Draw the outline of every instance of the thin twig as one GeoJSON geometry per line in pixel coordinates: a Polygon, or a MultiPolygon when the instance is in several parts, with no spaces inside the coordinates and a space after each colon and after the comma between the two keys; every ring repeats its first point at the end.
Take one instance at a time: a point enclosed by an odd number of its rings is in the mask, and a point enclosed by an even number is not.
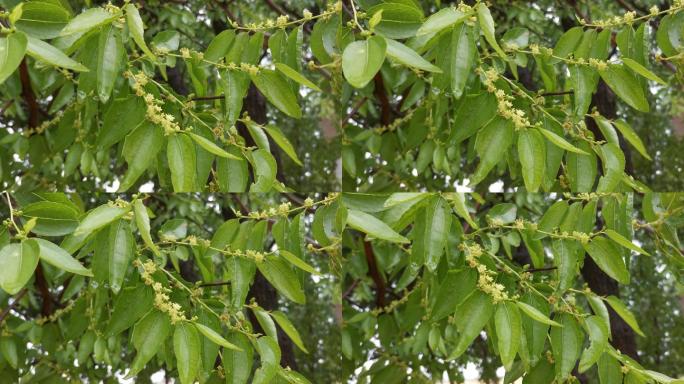
{"type": "Polygon", "coordinates": [[[540,96],[558,96],[563,95],[574,94],[574,90],[567,90],[569,91],[551,92],[545,92],[540,94],[540,96]]]}
{"type": "Polygon", "coordinates": [[[219,286],[225,285],[229,285],[232,283],[229,281],[222,281],[218,282],[214,282],[201,284],[199,285],[200,287],[219,286]]]}
{"type": "Polygon", "coordinates": [[[208,100],[219,100],[224,98],[225,97],[223,94],[221,95],[208,96],[196,97],[190,98],[189,101],[208,100]]]}
{"type": "Polygon", "coordinates": [[[28,291],[27,288],[23,288],[22,290],[17,293],[14,297],[12,302],[0,313],[0,325],[4,320],[9,314],[12,308],[25,296],[28,291]]]}

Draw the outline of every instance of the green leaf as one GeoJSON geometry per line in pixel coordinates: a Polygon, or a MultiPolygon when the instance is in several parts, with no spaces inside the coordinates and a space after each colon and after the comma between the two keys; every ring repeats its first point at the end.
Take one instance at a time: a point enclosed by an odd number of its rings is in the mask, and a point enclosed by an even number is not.
{"type": "Polygon", "coordinates": [[[599,380],[601,384],[623,383],[623,375],[620,364],[617,359],[607,353],[601,355],[597,364],[599,380]]]}
{"type": "Polygon", "coordinates": [[[128,169],[125,174],[119,188],[118,192],[123,192],[132,187],[144,172],[150,167],[157,156],[157,153],[163,148],[163,135],[162,128],[147,121],[137,127],[134,131],[127,135],[123,147],[122,154],[128,165],[128,169]]]}
{"type": "Polygon", "coordinates": [[[3,268],[0,268],[0,287],[9,294],[13,295],[20,291],[32,276],[39,260],[40,249],[36,241],[29,239],[20,243],[8,244],[0,249],[0,264],[3,268]]]}
{"type": "Polygon", "coordinates": [[[468,268],[468,269],[448,271],[442,282],[440,284],[430,309],[431,317],[431,321],[438,321],[447,316],[455,312],[457,307],[463,303],[475,290],[478,276],[475,270],[468,268]]]}
{"type": "Polygon", "coordinates": [[[250,192],[255,193],[261,193],[269,191],[273,188],[276,181],[277,168],[277,164],[273,156],[267,151],[263,149],[259,149],[253,152],[252,151],[253,164],[255,172],[255,181],[250,188],[250,192]]]}
{"type": "Polygon", "coordinates": [[[71,233],[79,224],[78,220],[79,212],[73,205],[50,201],[39,201],[22,207],[22,218],[37,218],[36,224],[31,231],[39,235],[48,236],[62,236],[71,233]]]}
{"type": "Polygon", "coordinates": [[[605,229],[605,233],[610,239],[614,241],[620,245],[636,252],[643,255],[651,256],[649,253],[645,251],[640,247],[631,242],[630,240],[624,237],[617,232],[611,229],[605,229]]]}
{"type": "Polygon", "coordinates": [[[168,138],[167,151],[167,156],[172,183],[174,192],[191,192],[196,190],[196,153],[194,144],[188,135],[182,134],[176,134],[168,138]]]}
{"type": "Polygon", "coordinates": [[[634,315],[620,299],[612,295],[605,298],[605,300],[626,323],[638,334],[643,337],[646,337],[644,333],[640,328],[636,319],[634,315]]]}
{"type": "Polygon", "coordinates": [[[141,284],[135,287],[127,287],[123,288],[114,301],[113,310],[106,328],[103,333],[107,336],[114,336],[134,325],[141,317],[148,313],[154,302],[154,294],[152,289],[144,284],[141,284]]]}
{"type": "Polygon", "coordinates": [[[277,372],[281,358],[281,352],[277,340],[270,336],[264,336],[258,338],[256,342],[256,348],[260,356],[261,363],[261,367],[256,370],[251,384],[262,384],[271,383],[277,372]]]}
{"type": "Polygon", "coordinates": [[[557,239],[552,242],[552,246],[554,257],[554,265],[557,268],[558,284],[557,290],[561,293],[566,291],[574,285],[575,277],[579,274],[578,267],[578,254],[575,240],[557,239]]]}
{"type": "Polygon", "coordinates": [[[211,141],[204,137],[191,132],[185,132],[191,138],[201,147],[211,153],[220,157],[229,158],[234,160],[238,160],[242,161],[243,159],[229,153],[224,150],[211,141]]]}
{"type": "Polygon", "coordinates": [[[451,80],[451,88],[456,98],[461,97],[465,88],[467,80],[471,73],[475,59],[477,50],[474,39],[472,29],[464,24],[460,24],[452,31],[451,41],[449,47],[450,48],[449,73],[451,80]]]}
{"type": "Polygon", "coordinates": [[[276,69],[292,80],[311,89],[316,91],[321,92],[321,89],[316,85],[294,69],[283,63],[275,63],[274,65],[276,69]]]}
{"type": "Polygon", "coordinates": [[[121,59],[124,52],[124,48],[118,28],[111,26],[106,26],[100,33],[97,66],[97,89],[100,100],[104,103],[108,101],[113,89],[115,82],[119,76],[121,59]]]}
{"type": "Polygon", "coordinates": [[[180,382],[182,384],[193,384],[199,372],[200,364],[200,339],[197,330],[193,324],[188,322],[181,322],[175,326],[173,338],[173,345],[180,382]]]}
{"type": "Polygon", "coordinates": [[[28,42],[26,51],[28,55],[52,65],[81,72],[86,72],[90,70],[83,65],[73,60],[61,51],[53,46],[43,41],[28,36],[28,42]]]}
{"type": "Polygon", "coordinates": [[[241,348],[229,342],[218,333],[212,329],[204,325],[195,322],[194,324],[201,333],[211,341],[216,344],[225,348],[231,349],[237,351],[241,351],[241,348]]]}
{"type": "Polygon", "coordinates": [[[542,182],[544,176],[546,155],[546,149],[544,139],[541,133],[537,130],[527,129],[519,132],[517,145],[525,187],[530,192],[537,192],[542,182]]]}
{"type": "Polygon", "coordinates": [[[593,313],[600,317],[608,330],[609,334],[611,329],[610,324],[610,317],[607,306],[606,306],[601,297],[594,294],[586,294],[585,296],[590,306],[593,313]]]}
{"type": "Polygon", "coordinates": [[[2,84],[15,70],[20,64],[26,51],[27,45],[27,38],[25,34],[21,32],[16,32],[4,37],[0,37],[0,84],[2,84]]]}
{"type": "Polygon", "coordinates": [[[599,267],[602,270],[612,278],[623,284],[628,284],[630,280],[630,276],[619,249],[617,249],[613,242],[604,237],[594,237],[588,244],[584,245],[585,249],[599,267]]]}
{"type": "Polygon", "coordinates": [[[618,144],[609,142],[600,146],[601,152],[600,151],[603,168],[603,176],[599,179],[599,183],[597,186],[597,192],[611,192],[616,191],[623,178],[625,166],[625,156],[618,144]]]}
{"type": "Polygon", "coordinates": [[[555,46],[553,51],[553,55],[556,56],[549,59],[549,64],[554,64],[559,62],[573,52],[574,52],[581,39],[583,35],[583,27],[574,27],[567,30],[559,39],[555,46]]]}
{"type": "Polygon", "coordinates": [[[126,13],[127,26],[128,26],[130,33],[133,38],[135,42],[145,54],[147,56],[153,61],[157,61],[155,55],[151,52],[146,43],[144,39],[144,30],[143,23],[136,5],[130,3],[122,7],[126,13]]]}
{"type": "Polygon", "coordinates": [[[504,158],[503,154],[507,152],[513,141],[513,128],[512,124],[509,120],[497,117],[484,127],[477,135],[475,143],[475,149],[480,158],[480,161],[470,181],[471,185],[475,185],[482,181],[493,168],[504,158]],[[492,148],[498,148],[494,152],[492,148]]]}
{"type": "Polygon", "coordinates": [[[502,50],[497,41],[495,35],[495,28],[494,21],[488,8],[484,3],[478,3],[476,7],[477,11],[478,21],[483,35],[488,43],[496,52],[502,59],[507,60],[506,54],[502,50]]]}
{"type": "Polygon", "coordinates": [[[223,366],[226,373],[226,384],[246,384],[250,376],[252,369],[254,351],[247,336],[237,332],[233,332],[229,337],[230,343],[240,348],[240,351],[229,349],[223,351],[223,366]]]}
{"type": "Polygon", "coordinates": [[[249,180],[248,162],[242,157],[242,154],[238,148],[232,147],[234,148],[228,148],[228,152],[237,157],[241,157],[241,160],[233,160],[230,158],[218,158],[217,160],[216,173],[217,183],[221,192],[244,192],[246,191],[249,180]]]}
{"type": "Polygon", "coordinates": [[[638,135],[634,131],[624,120],[617,120],[613,122],[614,125],[627,141],[644,157],[649,160],[652,160],[651,156],[648,154],[646,149],[642,141],[638,135]]]}
{"type": "Polygon", "coordinates": [[[74,33],[85,32],[110,22],[119,17],[119,15],[110,13],[104,9],[99,7],[97,8],[91,8],[86,10],[72,19],[60,32],[60,36],[64,36],[74,34],[74,33]]]}
{"type": "MultiPolygon", "coordinates": [[[[98,147],[103,148],[108,148],[124,139],[130,132],[141,125],[145,119],[146,105],[142,98],[130,94],[128,97],[121,99],[115,99],[111,102],[109,107],[104,113],[102,120],[102,128],[96,137],[98,147]]],[[[147,152],[153,148],[148,148],[147,152]]]]}
{"type": "Polygon", "coordinates": [[[649,70],[636,61],[630,58],[622,57],[621,59],[625,65],[638,74],[648,79],[656,82],[662,85],[667,85],[667,83],[659,77],[649,70]]]}
{"type": "Polygon", "coordinates": [[[70,18],[70,13],[63,6],[58,3],[52,3],[48,1],[31,1],[22,3],[21,16],[14,24],[17,29],[26,33],[31,36],[41,39],[51,39],[59,36],[60,32],[67,24],[70,18]]]}
{"type": "Polygon", "coordinates": [[[420,210],[416,218],[416,222],[413,230],[414,238],[412,245],[411,258],[411,262],[417,266],[426,265],[430,271],[436,270],[445,248],[447,244],[449,230],[451,223],[451,217],[444,200],[439,196],[435,196],[428,202],[426,207],[420,210]]]}
{"type": "Polygon", "coordinates": [[[392,39],[385,39],[386,43],[386,55],[391,58],[402,64],[429,72],[441,73],[442,70],[425,59],[413,50],[405,45],[392,39]]]}
{"type": "Polygon", "coordinates": [[[251,80],[268,101],[285,114],[291,117],[298,119],[302,117],[302,113],[297,101],[297,97],[290,86],[276,71],[261,69],[257,75],[251,75],[251,80]]]}
{"type": "Polygon", "coordinates": [[[227,55],[235,39],[236,34],[234,29],[226,29],[221,32],[212,39],[204,53],[204,59],[210,62],[216,62],[227,55]]]}
{"type": "Polygon", "coordinates": [[[476,338],[494,313],[494,306],[489,295],[479,290],[474,290],[473,292],[463,304],[459,306],[455,314],[456,324],[460,332],[457,345],[448,356],[447,360],[452,360],[457,358],[463,354],[468,347],[476,338]]]}
{"type": "Polygon", "coordinates": [[[501,360],[506,370],[512,369],[513,362],[518,351],[522,328],[520,314],[517,306],[511,302],[498,303],[494,317],[494,321],[497,338],[497,348],[499,352],[501,360]]]}
{"type": "Polygon", "coordinates": [[[421,8],[410,2],[403,3],[395,2],[386,2],[375,5],[369,8],[367,12],[372,17],[381,17],[378,23],[372,28],[375,32],[392,39],[401,39],[413,37],[418,29],[421,25],[423,17],[423,13],[421,8]]]}
{"type": "Polygon", "coordinates": [[[128,221],[121,219],[109,226],[108,251],[109,282],[112,290],[116,295],[122,287],[126,272],[134,256],[135,244],[128,221]]]}
{"type": "MultiPolygon", "coordinates": [[[[597,158],[593,152],[582,155],[574,153],[568,153],[566,157],[567,169],[567,174],[569,179],[572,192],[589,192],[593,190],[597,173],[597,158]]],[[[583,150],[590,151],[591,149],[590,145],[586,142],[578,141],[577,143],[583,150]]]]}
{"type": "Polygon", "coordinates": [[[68,253],[57,245],[47,240],[38,238],[34,240],[38,243],[40,250],[40,258],[46,262],[53,265],[58,268],[75,274],[93,277],[93,273],[82,265],[68,253]]]}
{"type": "Polygon", "coordinates": [[[294,148],[291,143],[278,127],[271,125],[261,127],[266,131],[276,144],[297,164],[302,166],[302,163],[298,157],[294,148]]]}
{"type": "MultiPolygon", "coordinates": [[[[676,379],[656,371],[648,370],[644,370],[643,372],[658,383],[667,384],[684,384],[684,379],[676,379]]],[[[634,374],[638,371],[631,370],[633,371],[628,372],[626,381],[629,381],[630,375],[634,374]]]]}
{"type": "Polygon", "coordinates": [[[91,210],[81,222],[74,232],[74,236],[87,235],[117,220],[130,211],[130,207],[121,207],[105,204],[91,210]]]}
{"type": "Polygon", "coordinates": [[[137,323],[133,329],[131,340],[137,352],[126,378],[131,378],[137,375],[154,356],[164,343],[171,330],[171,323],[168,315],[155,309],[153,309],[137,323]]]}
{"type": "Polygon", "coordinates": [[[546,129],[539,128],[539,130],[546,138],[548,140],[555,145],[570,152],[587,155],[588,153],[574,146],[560,136],[546,129]]]}
{"type": "Polygon", "coordinates": [[[288,251],[283,249],[279,249],[279,255],[281,256],[291,264],[305,271],[318,276],[319,272],[315,268],[304,261],[292,253],[288,251]]]}
{"type": "Polygon", "coordinates": [[[143,203],[141,199],[136,199],[133,203],[135,218],[136,226],[146,246],[156,255],[160,254],[159,250],[157,246],[154,242],[151,237],[150,230],[150,223],[148,213],[146,208],[143,203]]]}
{"type": "Polygon", "coordinates": [[[308,351],[305,346],[298,331],[284,313],[278,311],[274,311],[270,313],[272,317],[288,336],[303,352],[308,353],[308,351]]]}
{"type": "Polygon", "coordinates": [[[345,47],[342,58],[342,68],[344,76],[353,87],[362,88],[366,86],[374,77],[381,67],[385,59],[387,48],[386,40],[380,36],[374,36],[365,40],[352,42],[345,47]]]}
{"type": "Polygon", "coordinates": [[[577,322],[573,316],[569,314],[558,314],[553,318],[563,326],[551,328],[550,334],[551,346],[555,363],[556,373],[556,377],[562,380],[567,378],[574,368],[579,357],[584,340],[583,334],[577,322]]]}
{"type": "Polygon", "coordinates": [[[450,200],[453,202],[453,207],[457,215],[466,220],[471,227],[475,229],[480,229],[476,222],[472,219],[468,210],[465,204],[465,193],[454,193],[450,195],[454,197],[450,200]]]}
{"type": "Polygon", "coordinates": [[[577,119],[583,119],[585,114],[587,113],[591,103],[592,95],[597,87],[598,77],[595,70],[586,66],[578,65],[570,65],[569,68],[571,75],[570,81],[573,91],[574,108],[573,109],[574,114],[577,119]]]}
{"type": "Polygon", "coordinates": [[[600,76],[605,82],[615,93],[619,97],[629,105],[641,112],[649,112],[649,104],[645,96],[643,89],[635,77],[622,65],[610,64],[607,69],[599,71],[600,76]]]}
{"type": "Polygon", "coordinates": [[[277,329],[274,321],[271,317],[269,313],[262,309],[258,307],[253,307],[252,311],[261,327],[266,335],[271,336],[277,338],[277,329]]]}
{"type": "Polygon", "coordinates": [[[562,327],[562,325],[557,322],[552,320],[536,308],[524,302],[519,301],[515,303],[523,312],[531,318],[541,323],[557,327],[562,327]]]}
{"type": "Polygon", "coordinates": [[[257,267],[262,274],[276,290],[290,300],[296,303],[303,304],[307,301],[299,279],[299,278],[291,268],[289,264],[282,259],[284,258],[267,255],[262,263],[257,263],[257,267]]]}
{"type": "Polygon", "coordinates": [[[608,329],[601,318],[595,315],[585,318],[585,324],[587,328],[590,344],[583,352],[580,360],[578,370],[580,373],[584,372],[597,362],[608,344],[608,341],[610,334],[608,329]]]}
{"type": "Polygon", "coordinates": [[[221,73],[221,86],[225,95],[224,99],[225,105],[224,122],[225,126],[229,127],[234,125],[236,121],[240,116],[244,102],[250,83],[250,78],[246,73],[228,70],[221,73]]]}
{"type": "Polygon", "coordinates": [[[436,33],[448,27],[462,22],[471,15],[459,11],[454,7],[447,7],[449,8],[444,8],[429,16],[420,28],[416,31],[416,36],[421,36],[436,33]]]}
{"type": "Polygon", "coordinates": [[[386,240],[391,242],[402,243],[408,243],[409,240],[395,231],[385,223],[373,216],[364,212],[352,209],[348,209],[347,225],[352,228],[358,230],[378,239],[386,240]]]}

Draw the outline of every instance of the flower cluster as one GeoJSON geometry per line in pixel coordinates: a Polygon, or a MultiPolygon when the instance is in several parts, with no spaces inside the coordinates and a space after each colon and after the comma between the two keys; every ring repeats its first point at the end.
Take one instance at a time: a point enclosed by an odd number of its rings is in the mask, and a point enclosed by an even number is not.
{"type": "Polygon", "coordinates": [[[498,113],[503,117],[513,123],[516,130],[524,129],[532,125],[531,124],[523,110],[515,108],[512,103],[513,96],[506,94],[504,90],[496,88],[495,83],[499,77],[498,73],[495,68],[490,68],[484,72],[484,83],[487,88],[488,92],[492,93],[496,96],[498,113]]]}
{"type": "Polygon", "coordinates": [[[242,26],[236,20],[231,20],[230,23],[233,28],[238,29],[253,30],[251,31],[279,28],[284,28],[292,24],[300,24],[318,18],[327,18],[334,14],[341,12],[342,8],[342,1],[338,1],[328,5],[327,10],[316,16],[308,9],[304,9],[302,13],[303,17],[301,19],[290,21],[288,15],[280,15],[274,20],[270,18],[258,23],[254,22],[248,23],[242,26]]]}
{"type": "Polygon", "coordinates": [[[142,97],[147,105],[146,116],[149,121],[162,127],[166,135],[170,135],[175,133],[181,131],[179,124],[175,121],[175,117],[168,113],[164,113],[161,107],[163,105],[163,101],[157,99],[151,94],[146,92],[144,88],[148,81],[147,76],[141,72],[134,74],[127,72],[123,75],[134,80],[132,86],[137,96],[142,97]]]}
{"type": "Polygon", "coordinates": [[[589,66],[590,66],[600,71],[608,68],[608,63],[605,61],[592,58],[591,57],[588,61],[589,66]]]}
{"type": "Polygon", "coordinates": [[[252,75],[256,75],[258,74],[260,69],[258,66],[247,63],[241,63],[238,65],[232,62],[230,62],[225,65],[225,69],[226,68],[230,70],[237,70],[248,73],[248,74],[252,75]]]}
{"type": "Polygon", "coordinates": [[[55,321],[73,309],[75,301],[71,299],[66,306],[62,308],[56,309],[53,313],[46,317],[40,317],[35,320],[37,325],[42,325],[48,322],[53,322],[55,321]]]}
{"type": "Polygon", "coordinates": [[[508,299],[509,298],[504,286],[500,283],[496,283],[495,280],[496,272],[489,270],[484,264],[480,264],[476,266],[479,273],[477,285],[480,290],[487,294],[491,296],[495,304],[508,299]]]}
{"type": "Polygon", "coordinates": [[[391,132],[396,130],[400,126],[411,119],[417,108],[412,108],[414,109],[409,110],[405,115],[392,121],[390,124],[374,128],[374,130],[377,134],[381,134],[388,131],[391,132]]]}
{"type": "Polygon", "coordinates": [[[496,272],[489,270],[485,265],[480,263],[478,259],[483,253],[482,247],[476,243],[468,244],[463,242],[460,247],[466,254],[466,260],[470,267],[477,269],[479,275],[477,285],[480,290],[490,295],[495,303],[503,301],[509,298],[503,285],[495,282],[496,272]]]}
{"type": "Polygon", "coordinates": [[[155,295],[154,302],[154,306],[161,311],[165,312],[169,315],[172,325],[182,321],[187,321],[189,320],[185,315],[180,304],[172,302],[168,294],[172,289],[165,287],[160,283],[153,279],[152,274],[156,272],[157,268],[153,261],[148,259],[142,264],[136,260],[137,264],[143,268],[141,276],[145,284],[152,287],[155,295]]]}
{"type": "MultiPolygon", "coordinates": [[[[415,286],[409,291],[405,289],[401,298],[394,300],[385,306],[376,308],[371,311],[372,316],[377,316],[383,313],[390,313],[403,304],[407,303],[412,293],[421,287],[423,283],[418,281],[415,286]]],[[[425,307],[426,305],[425,303],[421,303],[421,306],[425,307]]]]}

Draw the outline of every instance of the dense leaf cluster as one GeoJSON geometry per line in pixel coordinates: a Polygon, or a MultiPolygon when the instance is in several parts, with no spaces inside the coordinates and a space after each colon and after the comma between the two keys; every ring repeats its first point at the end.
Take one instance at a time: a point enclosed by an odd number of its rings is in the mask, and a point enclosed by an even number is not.
{"type": "Polygon", "coordinates": [[[482,380],[494,380],[501,366],[505,382],[682,383],[682,309],[684,198],[682,180],[681,66],[684,56],[684,1],[656,5],[640,0],[586,2],[545,0],[444,2],[427,0],[159,1],[0,0],[0,189],[4,189],[0,215],[0,382],[151,381],[159,372],[182,383],[290,383],[329,382],[398,383],[459,382],[471,362],[480,368],[482,380]]]}

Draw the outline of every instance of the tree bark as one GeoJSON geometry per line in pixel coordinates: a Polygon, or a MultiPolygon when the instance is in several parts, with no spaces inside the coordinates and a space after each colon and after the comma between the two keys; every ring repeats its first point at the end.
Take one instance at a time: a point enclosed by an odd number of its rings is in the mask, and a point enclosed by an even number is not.
{"type": "MultiPolygon", "coordinates": [[[[600,295],[613,295],[619,298],[619,288],[617,282],[611,278],[600,269],[590,257],[585,257],[584,264],[581,273],[584,279],[592,291],[600,295]]],[[[611,342],[614,347],[634,359],[638,361],[635,333],[616,312],[609,308],[612,338],[611,342]]],[[[602,79],[599,83],[597,91],[593,96],[591,105],[596,108],[601,115],[607,118],[612,119],[616,117],[616,101],[614,93],[609,89],[602,79]]],[[[590,118],[586,118],[585,122],[590,130],[594,133],[597,138],[604,138],[594,121],[590,118]]],[[[627,167],[631,168],[630,152],[625,151],[625,155],[627,162],[627,167]]],[[[621,138],[621,146],[624,151],[623,142],[625,139],[621,138]]]]}

